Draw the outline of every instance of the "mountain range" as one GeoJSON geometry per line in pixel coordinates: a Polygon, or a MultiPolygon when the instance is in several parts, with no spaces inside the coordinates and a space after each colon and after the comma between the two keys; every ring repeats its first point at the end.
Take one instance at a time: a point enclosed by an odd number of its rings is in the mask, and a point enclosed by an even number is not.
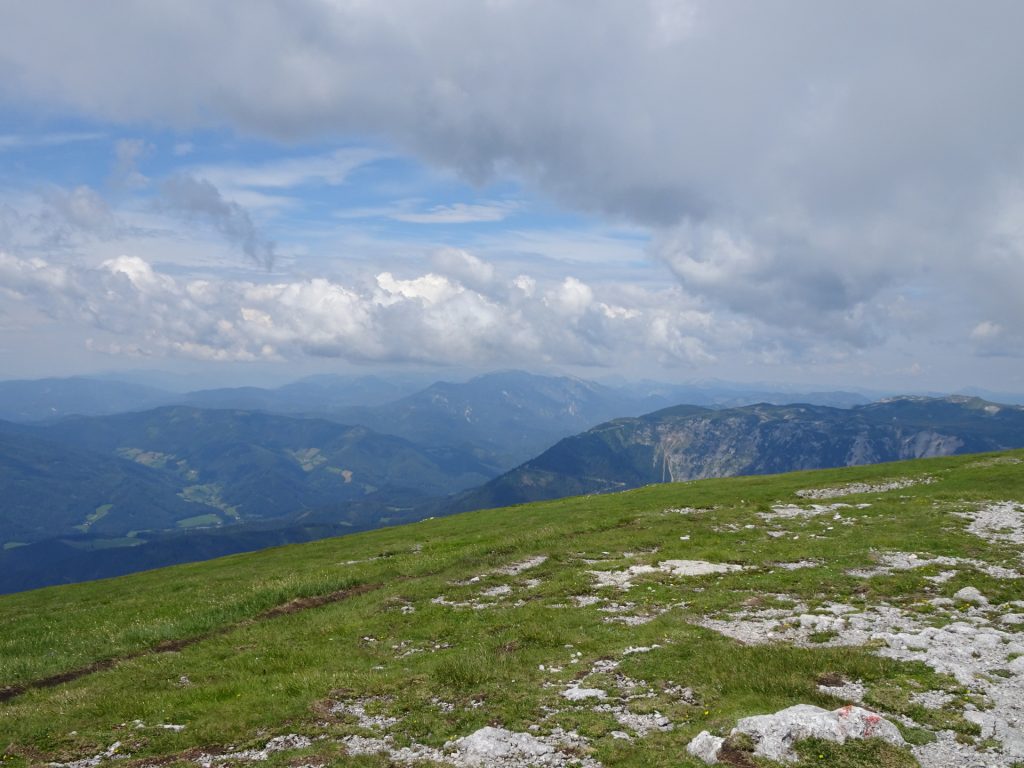
{"type": "Polygon", "coordinates": [[[451,507],[460,511],[583,494],[623,490],[654,483],[869,464],[899,460],[1024,447],[1024,407],[999,405],[976,398],[954,396],[946,398],[903,397],[845,409],[799,404],[780,406],[764,404],[716,410],[690,405],[677,406],[635,418],[616,419],[562,441],[530,461],[476,489],[463,494],[451,507]]]}
{"type": "Polygon", "coordinates": [[[401,437],[423,445],[471,450],[496,475],[532,458],[561,439],[616,417],[635,416],[682,402],[718,407],[759,402],[807,402],[843,407],[870,402],[865,396],[847,392],[788,392],[738,386],[725,382],[675,385],[648,381],[613,386],[571,377],[543,376],[517,371],[484,374],[463,382],[439,381],[421,388],[415,380],[392,380],[374,376],[314,376],[276,388],[242,387],[194,390],[182,393],[167,392],[147,384],[103,379],[77,378],[0,382],[0,419],[21,423],[50,422],[72,415],[102,416],[177,404],[198,408],[258,411],[289,416],[317,417],[401,437]]]}
{"type": "Polygon", "coordinates": [[[0,421],[0,592],[103,576],[289,542],[298,542],[467,510],[584,493],[601,493],[661,482],[864,463],[1022,446],[1024,433],[1020,407],[995,405],[976,398],[901,398],[870,404],[851,404],[858,396],[834,391],[809,398],[852,406],[756,404],[736,408],[693,404],[660,408],[677,391],[724,402],[739,396],[735,390],[644,383],[614,387],[578,379],[503,372],[461,383],[439,382],[409,394],[406,382],[387,387],[372,380],[322,377],[271,390],[252,388],[196,391],[179,397],[205,404],[144,406],[165,395],[145,385],[87,380],[47,380],[35,390],[21,382],[0,383],[4,413],[49,414],[44,420],[0,421]],[[107,411],[120,405],[124,413],[67,416],[70,409],[107,411]]]}

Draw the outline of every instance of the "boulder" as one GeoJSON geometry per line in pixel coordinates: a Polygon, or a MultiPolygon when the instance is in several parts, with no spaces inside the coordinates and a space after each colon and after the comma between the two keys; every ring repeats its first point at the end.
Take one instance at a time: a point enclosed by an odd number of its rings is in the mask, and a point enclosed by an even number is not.
{"type": "MultiPolygon", "coordinates": [[[[812,705],[796,705],[772,714],[754,716],[740,719],[731,734],[746,734],[754,744],[754,755],[781,762],[793,762],[798,758],[793,749],[794,744],[805,739],[815,738],[844,744],[847,739],[880,738],[898,746],[905,743],[897,727],[876,713],[851,705],[831,711],[812,705]]],[[[702,731],[687,747],[687,751],[710,764],[718,763],[718,755],[724,740],[702,731]]]]}
{"type": "Polygon", "coordinates": [[[717,756],[724,742],[724,738],[714,736],[707,731],[701,731],[687,746],[687,752],[709,764],[716,764],[719,762],[717,756]]]}

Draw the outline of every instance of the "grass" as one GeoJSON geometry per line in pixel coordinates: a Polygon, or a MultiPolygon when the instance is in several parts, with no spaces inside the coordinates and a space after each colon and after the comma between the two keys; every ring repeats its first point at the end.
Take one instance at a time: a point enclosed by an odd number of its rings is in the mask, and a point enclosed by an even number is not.
{"type": "MultiPolygon", "coordinates": [[[[872,705],[917,719],[923,733],[908,732],[918,744],[936,728],[952,728],[972,740],[977,728],[954,714],[913,705],[910,691],[958,688],[926,666],[880,658],[869,648],[835,648],[824,631],[817,647],[745,646],[695,624],[699,617],[789,604],[780,595],[816,608],[834,600],[861,607],[883,601],[908,608],[974,583],[995,602],[1022,599],[1020,585],[967,575],[939,585],[925,579],[935,568],[857,579],[846,571],[873,566],[878,551],[896,550],[974,558],[1009,568],[1020,562],[1012,548],[988,546],[967,532],[954,510],[986,500],[1024,499],[1024,474],[1018,465],[970,456],[838,470],[664,485],[606,496],[583,497],[464,515],[106,580],[0,597],[0,689],[92,667],[97,671],[54,687],[31,688],[0,705],[0,746],[5,766],[24,766],[89,757],[117,742],[133,757],[185,762],[188,751],[262,746],[273,735],[295,732],[322,738],[304,752],[273,755],[268,767],[296,760],[343,766],[386,766],[382,757],[347,757],[337,739],[362,730],[352,716],[330,713],[329,701],[369,700],[374,713],[402,718],[392,731],[396,742],[438,746],[490,723],[525,732],[532,725],[578,729],[604,766],[698,766],[684,746],[701,729],[726,734],[738,718],[807,702],[831,708],[839,703],[816,688],[823,675],[864,682],[872,705]],[[830,515],[766,522],[760,515],[778,501],[794,502],[796,489],[924,474],[938,478],[934,484],[850,498],[873,506],[849,513],[854,525],[837,524],[830,515]],[[626,704],[636,714],[658,711],[674,722],[675,729],[624,742],[610,735],[623,727],[589,702],[569,703],[559,694],[575,679],[614,691],[617,674],[638,682],[649,695],[626,704]],[[670,559],[693,559],[744,564],[743,572],[679,579],[660,573],[638,576],[629,592],[594,589],[589,570],[614,570],[670,559]],[[633,613],[664,611],[640,627],[608,622],[599,605],[576,606],[572,598],[596,594],[634,604],[633,613]],[[496,573],[499,568],[541,553],[547,561],[518,575],[496,573]],[[585,677],[597,661],[610,658],[621,661],[615,672],[585,677]],[[775,564],[811,559],[816,567],[785,571],[775,564]],[[440,595],[451,603],[482,601],[484,610],[433,603],[440,595]],[[482,599],[481,591],[505,584],[512,594],[482,599]],[[693,691],[692,703],[670,693],[682,685],[693,691]],[[655,645],[651,652],[622,655],[630,647],[655,645]],[[672,511],[682,506],[711,510],[685,515],[672,511]],[[179,732],[157,726],[185,725],[179,732]]],[[[908,751],[873,742],[803,744],[798,766],[914,766],[908,751]]]]}
{"type": "Polygon", "coordinates": [[[92,525],[106,516],[113,507],[113,504],[105,504],[97,507],[94,512],[87,516],[86,520],[81,524],[74,527],[83,532],[87,532],[92,525]]]}
{"type": "Polygon", "coordinates": [[[222,521],[218,515],[211,513],[209,514],[199,515],[178,520],[176,524],[179,528],[184,528],[207,527],[220,525],[222,521]]]}

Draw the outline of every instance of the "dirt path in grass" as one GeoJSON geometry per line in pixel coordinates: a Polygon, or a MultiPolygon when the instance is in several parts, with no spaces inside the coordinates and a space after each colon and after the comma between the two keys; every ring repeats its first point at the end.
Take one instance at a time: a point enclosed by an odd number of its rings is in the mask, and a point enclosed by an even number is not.
{"type": "Polygon", "coordinates": [[[50,688],[82,678],[95,673],[111,669],[124,662],[156,654],[177,652],[205,640],[225,635],[240,628],[264,621],[343,601],[348,598],[380,589],[384,584],[364,584],[323,595],[297,598],[271,608],[252,617],[193,636],[163,641],[151,647],[94,662],[82,667],[26,682],[0,688],[0,703],[6,702],[30,690],[50,688]]]}

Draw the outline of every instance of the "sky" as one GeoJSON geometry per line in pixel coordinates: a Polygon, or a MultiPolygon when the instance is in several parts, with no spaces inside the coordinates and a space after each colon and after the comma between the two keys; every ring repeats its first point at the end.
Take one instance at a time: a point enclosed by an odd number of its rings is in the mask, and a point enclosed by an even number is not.
{"type": "Polygon", "coordinates": [[[1024,45],[1024,3],[933,0],[853,3],[717,0],[249,0],[245,2],[0,0],[0,379],[137,369],[188,371],[252,383],[319,372],[528,370],[678,381],[719,379],[913,391],[951,391],[968,386],[1024,393],[1024,45]]]}

